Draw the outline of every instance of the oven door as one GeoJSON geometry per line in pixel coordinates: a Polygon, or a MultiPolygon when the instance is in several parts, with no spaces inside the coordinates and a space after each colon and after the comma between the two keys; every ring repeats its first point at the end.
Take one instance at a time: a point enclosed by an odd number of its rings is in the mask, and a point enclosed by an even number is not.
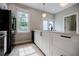
{"type": "Polygon", "coordinates": [[[7,31],[0,31],[0,56],[6,55],[5,54],[7,50],[7,31]]]}
{"type": "Polygon", "coordinates": [[[0,56],[3,56],[4,54],[4,37],[1,33],[0,35],[0,56]]]}

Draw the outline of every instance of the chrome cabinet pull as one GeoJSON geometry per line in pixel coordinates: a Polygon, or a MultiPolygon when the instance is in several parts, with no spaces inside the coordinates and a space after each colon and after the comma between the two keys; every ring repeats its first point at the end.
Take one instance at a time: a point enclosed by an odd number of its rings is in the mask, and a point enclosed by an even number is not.
{"type": "Polygon", "coordinates": [[[40,36],[42,36],[42,32],[40,32],[40,36]]]}

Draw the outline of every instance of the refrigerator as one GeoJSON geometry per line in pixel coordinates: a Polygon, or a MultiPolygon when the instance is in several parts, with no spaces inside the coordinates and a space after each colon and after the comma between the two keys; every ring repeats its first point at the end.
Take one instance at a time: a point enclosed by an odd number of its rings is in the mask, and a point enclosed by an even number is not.
{"type": "Polygon", "coordinates": [[[1,10],[0,8],[0,38],[1,36],[0,40],[1,44],[0,42],[1,50],[0,48],[1,51],[4,50],[2,51],[4,52],[0,52],[2,55],[6,55],[6,54],[11,52],[11,47],[12,49],[11,45],[12,35],[12,29],[11,16],[11,10],[1,10]],[[5,36],[5,34],[6,34],[6,35],[5,36]]]}

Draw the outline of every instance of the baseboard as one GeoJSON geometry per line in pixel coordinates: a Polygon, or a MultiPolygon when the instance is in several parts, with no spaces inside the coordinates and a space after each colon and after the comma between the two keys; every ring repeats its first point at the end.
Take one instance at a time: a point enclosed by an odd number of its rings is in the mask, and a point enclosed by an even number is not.
{"type": "Polygon", "coordinates": [[[32,40],[29,40],[25,41],[19,41],[14,43],[14,45],[16,45],[25,43],[32,42],[32,40]]]}
{"type": "Polygon", "coordinates": [[[32,41],[27,41],[29,42],[23,42],[16,44],[14,44],[14,46],[21,45],[25,44],[32,43],[32,41]]]}

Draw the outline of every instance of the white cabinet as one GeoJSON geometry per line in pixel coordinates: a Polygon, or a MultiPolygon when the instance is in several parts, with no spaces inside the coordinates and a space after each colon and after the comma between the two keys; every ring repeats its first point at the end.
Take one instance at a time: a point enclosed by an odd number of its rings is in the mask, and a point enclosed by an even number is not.
{"type": "Polygon", "coordinates": [[[35,40],[34,41],[36,45],[40,48],[41,48],[42,42],[41,44],[42,37],[40,35],[41,32],[39,31],[37,32],[35,32],[35,40]]]}
{"type": "Polygon", "coordinates": [[[70,54],[66,51],[63,50],[57,46],[54,45],[53,50],[53,55],[51,56],[71,56],[71,54],[70,54]]]}
{"type": "Polygon", "coordinates": [[[49,55],[52,56],[53,56],[53,45],[54,33],[50,33],[49,36],[49,55]]]}
{"type": "Polygon", "coordinates": [[[49,42],[50,38],[49,37],[49,32],[47,35],[47,32],[43,32],[42,39],[43,44],[42,45],[42,51],[46,54],[44,55],[49,55],[49,42]]]}
{"type": "Polygon", "coordinates": [[[36,31],[35,34],[35,40],[34,40],[36,45],[40,48],[45,55],[50,56],[79,56],[79,36],[77,35],[66,34],[60,33],[46,32],[36,31]]]}
{"type": "Polygon", "coordinates": [[[49,55],[49,45],[50,41],[49,43],[50,39],[49,37],[50,33],[47,34],[47,32],[41,32],[37,31],[39,32],[35,32],[35,43],[42,51],[42,53],[43,51],[45,55],[49,55]]]}
{"type": "Polygon", "coordinates": [[[58,34],[55,34],[55,36],[53,41],[53,55],[56,55],[57,53],[55,53],[55,51],[64,51],[61,54],[64,55],[78,56],[79,55],[79,42],[76,42],[74,40],[76,40],[76,38],[75,39],[73,39],[74,36],[73,36],[72,35],[70,36],[70,35],[61,34],[61,35],[59,34],[59,36],[57,36],[58,34]],[[57,47],[57,49],[59,49],[59,50],[56,50],[55,47],[57,47]],[[64,37],[61,37],[61,35],[63,35],[64,37]],[[65,37],[65,36],[67,36],[65,37]],[[70,38],[69,37],[70,37],[70,38]]]}

